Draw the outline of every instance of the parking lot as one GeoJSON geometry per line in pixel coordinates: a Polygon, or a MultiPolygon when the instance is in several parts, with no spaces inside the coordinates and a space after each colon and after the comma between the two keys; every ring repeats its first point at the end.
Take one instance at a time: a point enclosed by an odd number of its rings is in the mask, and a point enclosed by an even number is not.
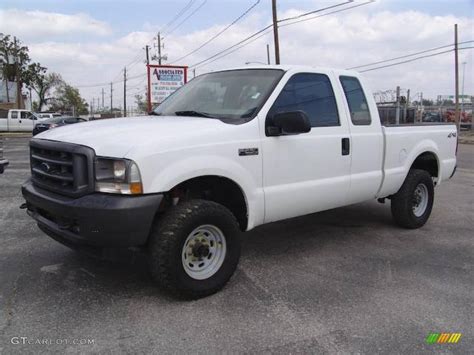
{"type": "Polygon", "coordinates": [[[222,292],[207,298],[190,302],[176,300],[163,293],[153,284],[142,256],[125,254],[122,261],[102,261],[83,256],[59,244],[42,233],[25,211],[18,209],[22,202],[20,184],[29,177],[28,138],[5,138],[4,155],[11,163],[0,179],[0,353],[36,352],[181,352],[218,353],[222,352],[395,353],[417,353],[437,351],[444,353],[467,353],[473,349],[473,310],[474,298],[473,275],[474,247],[474,145],[459,145],[458,169],[454,178],[436,190],[435,206],[429,223],[420,230],[403,230],[392,224],[389,202],[383,205],[374,201],[267,225],[243,235],[242,259],[236,274],[222,292]],[[426,344],[427,334],[434,332],[463,333],[459,344],[426,344]]]}

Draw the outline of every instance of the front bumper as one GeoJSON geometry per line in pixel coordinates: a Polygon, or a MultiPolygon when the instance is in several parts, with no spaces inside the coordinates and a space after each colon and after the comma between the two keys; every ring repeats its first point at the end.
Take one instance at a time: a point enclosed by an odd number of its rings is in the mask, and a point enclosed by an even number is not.
{"type": "Polygon", "coordinates": [[[97,193],[90,194],[77,198],[72,198],[56,194],[34,186],[31,181],[27,181],[22,187],[22,193],[26,201],[28,214],[36,220],[40,229],[54,239],[68,246],[73,247],[89,246],[94,247],[123,247],[140,246],[145,244],[156,213],[163,198],[162,194],[154,194],[138,196],[128,196],[97,193]]]}
{"type": "Polygon", "coordinates": [[[1,159],[0,157],[0,174],[2,174],[3,173],[5,168],[9,163],[9,161],[5,159],[1,159]]]}

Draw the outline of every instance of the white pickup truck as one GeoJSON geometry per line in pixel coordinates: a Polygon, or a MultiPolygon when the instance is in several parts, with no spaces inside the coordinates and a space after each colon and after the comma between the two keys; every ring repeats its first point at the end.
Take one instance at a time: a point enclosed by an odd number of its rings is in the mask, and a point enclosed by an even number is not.
{"type": "Polygon", "coordinates": [[[249,231],[258,225],[374,199],[390,199],[394,221],[404,228],[419,228],[427,222],[433,205],[434,187],[453,176],[456,166],[457,132],[455,124],[414,125],[381,127],[376,104],[364,81],[357,72],[293,66],[260,66],[213,72],[195,78],[172,95],[148,117],[107,120],[68,126],[42,133],[30,141],[32,178],[22,186],[26,209],[46,234],[73,248],[142,247],[148,251],[152,276],[165,288],[191,298],[204,297],[222,288],[236,269],[240,254],[239,231],[249,231]]]}
{"type": "Polygon", "coordinates": [[[32,132],[36,123],[43,121],[49,118],[51,116],[40,116],[28,110],[22,109],[12,109],[8,111],[7,117],[0,117],[0,132],[4,131],[17,132],[23,131],[24,132],[32,132]]]}

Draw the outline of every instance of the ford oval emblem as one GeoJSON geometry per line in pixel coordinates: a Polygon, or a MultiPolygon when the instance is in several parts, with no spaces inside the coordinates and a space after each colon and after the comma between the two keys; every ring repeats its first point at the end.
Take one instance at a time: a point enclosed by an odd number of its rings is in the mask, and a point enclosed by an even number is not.
{"type": "Polygon", "coordinates": [[[45,162],[42,162],[40,166],[41,166],[43,171],[45,172],[49,172],[51,169],[50,165],[45,162]]]}

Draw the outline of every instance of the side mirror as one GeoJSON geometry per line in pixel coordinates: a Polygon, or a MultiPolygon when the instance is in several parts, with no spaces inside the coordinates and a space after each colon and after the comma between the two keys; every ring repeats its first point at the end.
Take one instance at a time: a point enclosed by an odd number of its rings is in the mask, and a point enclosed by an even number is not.
{"type": "Polygon", "coordinates": [[[267,124],[266,131],[268,136],[292,135],[297,134],[311,132],[311,125],[308,116],[302,111],[293,111],[289,112],[278,113],[271,117],[267,118],[267,124]]]}

